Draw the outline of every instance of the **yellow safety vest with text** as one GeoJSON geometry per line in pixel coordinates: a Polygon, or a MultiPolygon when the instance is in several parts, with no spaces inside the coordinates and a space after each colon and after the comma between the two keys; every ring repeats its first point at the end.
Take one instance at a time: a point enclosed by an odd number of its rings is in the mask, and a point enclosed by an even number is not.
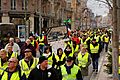
{"type": "Polygon", "coordinates": [[[80,68],[74,64],[72,68],[71,69],[71,74],[68,74],[66,70],[66,68],[63,64],[61,67],[62,76],[62,80],[76,80],[76,76],[78,72],[79,69],[80,71],[80,68]]]}
{"type": "Polygon", "coordinates": [[[98,53],[99,47],[99,43],[98,45],[94,47],[93,44],[90,44],[90,47],[91,53],[98,53]]]}
{"type": "Polygon", "coordinates": [[[27,78],[28,78],[29,75],[32,69],[34,69],[38,63],[39,59],[37,58],[33,58],[33,63],[30,68],[29,68],[27,63],[26,63],[24,59],[20,60],[19,64],[20,64],[21,69],[23,72],[23,74],[24,72],[27,78]]]}
{"type": "Polygon", "coordinates": [[[8,66],[8,61],[3,64],[3,65],[2,67],[1,59],[0,57],[0,74],[1,76],[3,72],[8,66]]]}
{"type": "Polygon", "coordinates": [[[78,55],[78,66],[81,67],[79,66],[86,67],[86,65],[88,62],[89,53],[87,51],[83,57],[82,58],[82,54],[80,52],[78,55]]]}

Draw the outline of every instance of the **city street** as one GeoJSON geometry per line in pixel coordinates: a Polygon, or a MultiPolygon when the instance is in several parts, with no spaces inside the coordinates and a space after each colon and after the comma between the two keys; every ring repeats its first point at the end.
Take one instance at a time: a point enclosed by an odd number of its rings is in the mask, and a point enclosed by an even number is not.
{"type": "MultiPolygon", "coordinates": [[[[84,79],[85,80],[113,80],[112,77],[112,75],[105,72],[106,67],[104,65],[108,63],[107,57],[107,53],[103,51],[102,50],[99,61],[98,73],[97,74],[92,72],[92,63],[89,67],[89,76],[85,76],[84,79]]],[[[59,47],[60,48],[64,49],[64,41],[69,40],[67,39],[58,41],[50,42],[49,42],[52,47],[54,53],[56,53],[56,51],[59,47]]]]}

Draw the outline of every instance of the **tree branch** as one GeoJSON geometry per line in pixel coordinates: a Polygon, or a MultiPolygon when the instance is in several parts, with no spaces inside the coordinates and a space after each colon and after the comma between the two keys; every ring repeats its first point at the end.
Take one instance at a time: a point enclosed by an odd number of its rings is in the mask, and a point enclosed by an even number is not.
{"type": "Polygon", "coordinates": [[[111,4],[112,2],[111,0],[105,0],[105,1],[102,1],[102,0],[95,0],[99,2],[101,2],[109,6],[111,10],[113,8],[111,4]],[[110,2],[109,1],[110,1],[110,2]],[[111,3],[110,3],[111,2],[111,3]]]}

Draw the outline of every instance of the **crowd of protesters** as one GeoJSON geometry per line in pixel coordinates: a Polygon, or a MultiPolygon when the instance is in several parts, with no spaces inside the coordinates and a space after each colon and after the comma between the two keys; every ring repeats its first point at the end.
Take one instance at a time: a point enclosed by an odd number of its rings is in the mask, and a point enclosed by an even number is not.
{"type": "MultiPolygon", "coordinates": [[[[89,66],[92,62],[93,70],[93,72],[98,73],[98,69],[100,53],[104,50],[104,46],[105,48],[105,52],[109,51],[108,50],[108,45],[111,40],[111,31],[110,31],[106,29],[97,29],[93,30],[89,30],[79,31],[70,32],[72,33],[68,36],[69,40],[64,42],[64,49],[60,48],[59,48],[55,51],[58,53],[53,53],[52,50],[52,46],[48,43],[46,39],[47,39],[44,33],[38,36],[32,35],[30,35],[28,39],[23,43],[22,44],[19,38],[14,38],[10,37],[9,40],[9,42],[4,46],[6,47],[1,47],[0,54],[0,80],[45,80],[83,80],[85,76],[88,76],[89,66]],[[37,53],[39,53],[40,57],[37,57],[37,53]]],[[[56,45],[59,46],[59,45],[60,44],[56,45]]]]}

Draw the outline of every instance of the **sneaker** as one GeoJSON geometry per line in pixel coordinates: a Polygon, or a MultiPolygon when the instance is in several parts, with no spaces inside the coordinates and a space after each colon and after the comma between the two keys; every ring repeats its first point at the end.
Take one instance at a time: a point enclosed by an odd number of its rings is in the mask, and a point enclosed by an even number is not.
{"type": "Polygon", "coordinates": [[[96,72],[98,72],[98,69],[96,69],[96,72]]]}
{"type": "Polygon", "coordinates": [[[96,69],[95,73],[96,71],[96,75],[98,73],[98,69],[96,69]]]}
{"type": "Polygon", "coordinates": [[[95,72],[95,69],[93,69],[93,72],[95,72]]]}

